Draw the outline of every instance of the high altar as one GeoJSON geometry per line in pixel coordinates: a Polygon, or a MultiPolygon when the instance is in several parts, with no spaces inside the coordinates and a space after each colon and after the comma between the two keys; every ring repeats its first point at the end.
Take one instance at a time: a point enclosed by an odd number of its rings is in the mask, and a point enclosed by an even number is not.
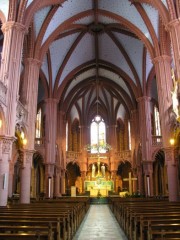
{"type": "Polygon", "coordinates": [[[101,196],[108,196],[108,192],[111,191],[113,191],[114,187],[114,185],[113,181],[108,180],[110,181],[103,180],[99,178],[95,181],[86,181],[84,182],[85,186],[83,187],[85,187],[85,191],[89,191],[90,192],[90,196],[97,197],[98,195],[101,196]]]}

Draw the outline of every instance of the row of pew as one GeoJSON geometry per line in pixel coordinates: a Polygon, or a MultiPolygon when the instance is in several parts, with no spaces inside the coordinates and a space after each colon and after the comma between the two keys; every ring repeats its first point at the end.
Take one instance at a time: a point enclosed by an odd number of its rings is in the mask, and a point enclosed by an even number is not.
{"type": "Polygon", "coordinates": [[[86,197],[70,198],[62,198],[50,200],[49,199],[41,201],[28,204],[11,204],[6,207],[0,207],[0,240],[22,240],[20,239],[29,240],[71,240],[76,232],[90,206],[90,200],[86,197]]]}
{"type": "Polygon", "coordinates": [[[123,229],[129,240],[166,240],[164,239],[171,240],[180,240],[180,202],[169,202],[168,200],[164,200],[148,198],[129,198],[109,197],[109,205],[117,220],[122,229],[123,229]]]}

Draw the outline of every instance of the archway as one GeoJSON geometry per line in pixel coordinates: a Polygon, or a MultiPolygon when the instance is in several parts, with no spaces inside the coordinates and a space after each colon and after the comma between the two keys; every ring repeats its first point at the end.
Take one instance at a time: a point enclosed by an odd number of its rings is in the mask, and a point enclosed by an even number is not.
{"type": "Polygon", "coordinates": [[[68,162],[66,169],[67,169],[66,176],[66,191],[67,195],[70,195],[71,187],[71,186],[75,186],[76,184],[76,182],[77,178],[81,176],[80,171],[80,169],[77,163],[70,162],[69,164],[68,162]]]}
{"type": "Polygon", "coordinates": [[[45,167],[43,163],[43,158],[41,154],[37,152],[33,155],[33,165],[31,177],[32,181],[31,182],[31,195],[36,198],[43,198],[45,194],[44,193],[44,187],[45,171],[45,167]]]}
{"type": "Polygon", "coordinates": [[[118,191],[124,191],[122,192],[126,191],[125,192],[129,190],[129,182],[127,181],[122,180],[129,177],[129,173],[132,173],[131,167],[131,163],[127,161],[124,162],[121,162],[118,167],[117,175],[118,177],[118,183],[116,185],[118,189],[118,191]]]}
{"type": "Polygon", "coordinates": [[[163,151],[161,150],[160,150],[156,153],[155,158],[155,160],[153,164],[153,175],[154,191],[154,195],[159,196],[163,196],[167,195],[168,190],[167,177],[167,170],[165,164],[165,155],[163,151]]]}

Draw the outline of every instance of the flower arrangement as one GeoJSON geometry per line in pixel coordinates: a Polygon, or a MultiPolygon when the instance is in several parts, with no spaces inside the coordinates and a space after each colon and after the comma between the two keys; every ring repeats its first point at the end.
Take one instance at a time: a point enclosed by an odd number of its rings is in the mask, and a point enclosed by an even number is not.
{"type": "Polygon", "coordinates": [[[113,149],[112,148],[108,143],[105,143],[101,144],[88,144],[83,148],[88,151],[97,150],[99,152],[107,150],[106,151],[113,149]]]}

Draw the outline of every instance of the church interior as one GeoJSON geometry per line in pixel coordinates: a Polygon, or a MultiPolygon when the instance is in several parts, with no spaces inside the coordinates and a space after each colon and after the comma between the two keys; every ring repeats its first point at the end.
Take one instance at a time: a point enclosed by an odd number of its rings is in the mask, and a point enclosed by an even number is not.
{"type": "MultiPolygon", "coordinates": [[[[122,221],[123,216],[117,212],[120,207],[120,202],[129,199],[139,199],[140,203],[147,201],[163,201],[169,204],[180,204],[180,16],[180,0],[175,0],[64,0],[0,0],[0,168],[0,208],[4,209],[10,205],[27,206],[32,203],[38,206],[38,202],[55,200],[54,211],[58,201],[66,204],[75,198],[79,209],[82,202],[86,206],[81,215],[74,226],[74,232],[84,217],[89,207],[87,200],[92,199],[109,199],[110,207],[129,239],[136,239],[133,234],[122,221]]],[[[71,225],[71,233],[61,233],[58,239],[72,239],[73,233],[71,225]]],[[[0,213],[0,226],[2,217],[0,213]]]]}

